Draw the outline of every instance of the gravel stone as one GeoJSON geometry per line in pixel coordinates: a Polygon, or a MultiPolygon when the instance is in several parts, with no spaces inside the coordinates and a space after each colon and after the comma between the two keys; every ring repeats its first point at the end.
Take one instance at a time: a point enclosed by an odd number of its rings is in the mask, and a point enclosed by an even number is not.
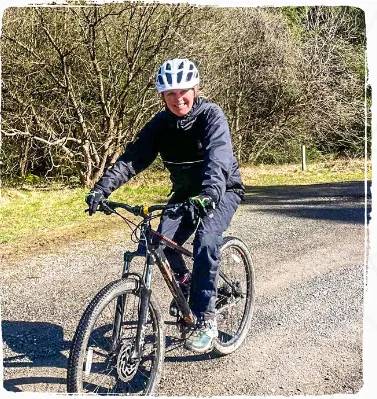
{"type": "MultiPolygon", "coordinates": [[[[236,353],[222,357],[213,354],[197,355],[181,349],[172,350],[168,344],[177,333],[168,312],[170,296],[157,270],[154,275],[153,289],[166,316],[168,343],[164,370],[158,393],[163,396],[304,395],[330,395],[344,393],[356,394],[363,386],[362,352],[363,336],[363,303],[365,268],[364,182],[352,182],[293,187],[248,187],[246,199],[238,211],[227,233],[241,238],[251,250],[255,261],[257,294],[252,325],[244,344],[236,353]]],[[[33,254],[26,260],[5,265],[2,275],[2,329],[4,374],[3,383],[6,390],[16,392],[34,392],[65,393],[67,359],[72,338],[81,315],[89,301],[105,284],[120,277],[124,250],[135,248],[126,229],[116,233],[107,240],[92,242],[88,240],[76,241],[56,249],[53,253],[33,254]]],[[[141,261],[134,266],[136,270],[142,269],[141,261]]]]}

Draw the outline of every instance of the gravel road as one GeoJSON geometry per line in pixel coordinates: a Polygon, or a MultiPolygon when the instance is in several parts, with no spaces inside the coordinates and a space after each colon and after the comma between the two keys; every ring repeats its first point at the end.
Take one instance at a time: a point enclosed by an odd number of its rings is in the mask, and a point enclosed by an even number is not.
{"type": "MultiPolygon", "coordinates": [[[[249,246],[255,258],[257,296],[252,326],[244,344],[237,352],[225,357],[210,355],[197,355],[167,349],[165,367],[158,393],[166,396],[281,395],[316,395],[359,392],[363,384],[362,345],[365,238],[364,182],[343,183],[288,187],[248,187],[246,202],[241,205],[227,233],[241,238],[249,246]]],[[[4,266],[2,274],[2,327],[4,374],[4,389],[15,392],[66,392],[65,380],[68,351],[75,327],[87,303],[102,286],[118,277],[121,270],[123,249],[130,246],[127,234],[120,230],[109,239],[101,241],[76,241],[56,249],[53,253],[31,254],[29,259],[4,266]]],[[[169,299],[161,290],[157,290],[163,310],[167,313],[169,299]]],[[[156,273],[156,287],[161,283],[156,273]]],[[[167,314],[166,323],[172,320],[167,314]]]]}

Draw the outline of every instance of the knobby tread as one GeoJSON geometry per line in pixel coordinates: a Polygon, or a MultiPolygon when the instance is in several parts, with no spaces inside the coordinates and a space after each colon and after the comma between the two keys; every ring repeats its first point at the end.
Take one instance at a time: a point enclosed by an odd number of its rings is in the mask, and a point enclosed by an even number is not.
{"type": "MultiPolygon", "coordinates": [[[[110,283],[100,290],[87,307],[81,318],[73,338],[71,349],[68,361],[67,380],[67,393],[81,393],[79,377],[82,372],[83,358],[83,354],[86,349],[86,343],[91,331],[91,326],[95,321],[105,306],[113,299],[122,294],[132,293],[136,294],[139,288],[139,280],[132,278],[124,278],[110,283]]],[[[144,394],[153,395],[156,391],[160,377],[162,373],[165,349],[165,336],[164,323],[161,311],[152,294],[150,300],[150,308],[153,313],[156,320],[157,349],[156,366],[149,382],[148,389],[144,394]]]]}
{"type": "Polygon", "coordinates": [[[246,314],[242,321],[242,326],[240,331],[238,331],[235,341],[231,344],[222,344],[219,340],[215,340],[214,345],[214,352],[220,355],[226,355],[231,353],[238,349],[245,339],[250,327],[254,308],[255,290],[255,277],[254,264],[252,256],[245,243],[237,237],[228,236],[223,238],[223,243],[221,247],[221,252],[232,246],[240,248],[245,256],[250,279],[249,283],[250,287],[249,297],[247,300],[246,314]]]}

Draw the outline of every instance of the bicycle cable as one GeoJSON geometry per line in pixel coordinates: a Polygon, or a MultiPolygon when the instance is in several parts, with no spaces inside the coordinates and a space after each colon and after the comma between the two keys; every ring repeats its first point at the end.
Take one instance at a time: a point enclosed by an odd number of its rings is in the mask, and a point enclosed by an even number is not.
{"type": "Polygon", "coordinates": [[[124,216],[115,210],[107,206],[107,212],[110,212],[111,214],[115,214],[121,217],[123,220],[127,225],[132,232],[134,231],[134,227],[136,226],[136,228],[138,227],[140,223],[138,224],[128,219],[124,216]],[[131,226],[132,225],[134,226],[131,226]]]}
{"type": "MultiPolygon", "coordinates": [[[[131,241],[135,243],[138,243],[141,239],[141,231],[142,233],[141,227],[144,222],[144,220],[143,220],[136,225],[135,223],[135,225],[136,227],[132,230],[131,237],[131,241]],[[137,233],[140,232],[140,234],[138,237],[137,233]]],[[[149,221],[160,217],[162,215],[160,214],[152,216],[149,219],[149,221]]],[[[148,244],[145,235],[143,234],[144,237],[143,237],[148,247],[148,244]]]]}

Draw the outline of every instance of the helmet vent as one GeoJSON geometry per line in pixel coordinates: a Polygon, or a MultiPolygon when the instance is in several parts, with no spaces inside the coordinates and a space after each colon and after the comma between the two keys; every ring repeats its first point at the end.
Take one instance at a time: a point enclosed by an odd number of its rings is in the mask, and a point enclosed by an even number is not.
{"type": "Polygon", "coordinates": [[[161,93],[168,90],[183,89],[187,89],[192,88],[199,84],[199,73],[194,63],[187,59],[180,59],[176,59],[168,60],[160,67],[156,76],[156,87],[158,92],[161,93]]]}

